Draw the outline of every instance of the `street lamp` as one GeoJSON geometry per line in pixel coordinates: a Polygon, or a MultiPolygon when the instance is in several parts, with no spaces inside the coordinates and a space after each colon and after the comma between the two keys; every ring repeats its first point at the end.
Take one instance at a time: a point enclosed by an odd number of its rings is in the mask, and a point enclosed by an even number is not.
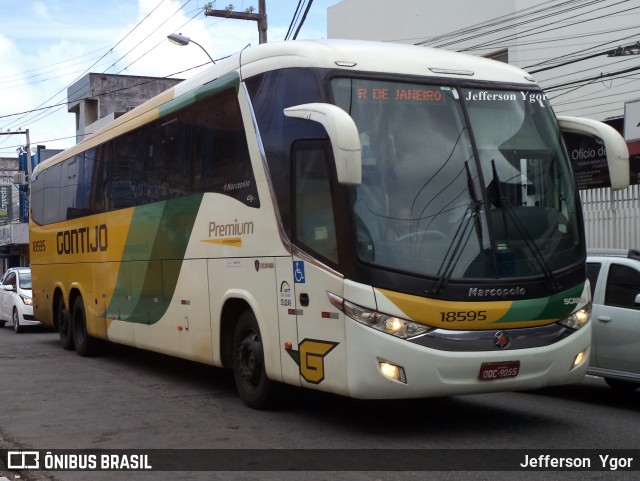
{"type": "Polygon", "coordinates": [[[210,58],[211,62],[215,64],[215,62],[204,47],[195,41],[184,35],[177,33],[173,33],[167,36],[168,40],[177,45],[184,46],[188,45],[190,43],[196,44],[198,46],[204,51],[206,55],[210,58]]]}

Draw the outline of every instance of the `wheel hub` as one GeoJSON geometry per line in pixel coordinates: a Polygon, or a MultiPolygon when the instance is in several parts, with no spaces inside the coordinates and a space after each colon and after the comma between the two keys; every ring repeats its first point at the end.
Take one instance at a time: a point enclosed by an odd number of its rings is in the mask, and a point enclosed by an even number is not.
{"type": "Polygon", "coordinates": [[[262,357],[262,346],[258,336],[254,333],[250,333],[241,342],[238,349],[238,357],[240,372],[243,378],[250,384],[255,386],[259,382],[262,366],[260,360],[262,357]]]}

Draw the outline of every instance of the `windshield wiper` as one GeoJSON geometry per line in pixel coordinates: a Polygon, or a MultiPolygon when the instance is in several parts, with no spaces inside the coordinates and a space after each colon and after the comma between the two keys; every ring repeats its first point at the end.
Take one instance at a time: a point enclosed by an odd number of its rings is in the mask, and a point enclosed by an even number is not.
{"type": "MultiPolygon", "coordinates": [[[[492,167],[493,179],[498,196],[496,204],[498,208],[502,208],[511,221],[531,252],[534,260],[537,262],[547,282],[548,287],[552,292],[556,292],[560,290],[558,282],[535,241],[531,236],[528,231],[515,212],[513,206],[507,197],[503,195],[502,189],[495,163],[495,159],[492,159],[492,167]]],[[[506,219],[504,219],[505,229],[505,233],[508,228],[506,219]]]]}
{"type": "Polygon", "coordinates": [[[464,219],[454,234],[452,243],[449,247],[437,272],[438,278],[434,284],[427,291],[428,294],[439,294],[445,288],[452,276],[455,268],[473,232],[472,223],[475,227],[480,246],[483,244],[482,237],[482,230],[479,215],[484,202],[478,199],[470,170],[468,161],[465,161],[465,171],[467,176],[468,190],[471,202],[465,213],[464,219]]]}
{"type": "Polygon", "coordinates": [[[479,240],[480,250],[482,250],[483,242],[482,228],[481,227],[479,212],[481,211],[483,205],[483,201],[478,198],[473,180],[472,174],[471,174],[468,161],[465,161],[465,169],[467,177],[468,189],[471,200],[473,204],[473,209],[474,223],[478,239],[479,240]]]}

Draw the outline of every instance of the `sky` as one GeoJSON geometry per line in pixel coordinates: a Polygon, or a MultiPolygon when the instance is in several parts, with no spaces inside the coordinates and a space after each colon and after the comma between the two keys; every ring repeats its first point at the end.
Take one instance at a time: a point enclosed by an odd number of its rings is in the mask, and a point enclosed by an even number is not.
{"type": "MultiPolygon", "coordinates": [[[[0,132],[29,129],[31,146],[44,145],[48,148],[67,148],[75,144],[75,115],[67,111],[66,103],[68,86],[89,72],[163,77],[188,78],[199,71],[196,67],[209,61],[204,52],[195,45],[179,47],[165,39],[171,33],[178,32],[195,40],[215,59],[235,53],[249,44],[258,45],[257,22],[204,16],[204,7],[208,2],[201,0],[76,0],[0,0],[0,132]]],[[[298,5],[297,0],[266,0],[269,43],[284,40],[298,5]]],[[[314,0],[297,39],[318,39],[327,37],[327,9],[340,0],[314,0]]],[[[17,148],[27,143],[25,134],[0,135],[0,157],[17,157],[17,148]]],[[[235,11],[244,11],[251,6],[258,10],[258,0],[218,0],[213,8],[223,9],[232,3],[235,11]]]]}

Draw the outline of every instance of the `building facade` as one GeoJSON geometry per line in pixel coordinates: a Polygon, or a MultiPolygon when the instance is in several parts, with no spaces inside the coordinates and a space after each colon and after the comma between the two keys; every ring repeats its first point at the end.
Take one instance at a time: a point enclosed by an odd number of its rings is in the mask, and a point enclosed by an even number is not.
{"type": "Polygon", "coordinates": [[[182,81],[182,79],[177,79],[97,73],[89,73],[70,86],[67,91],[68,101],[68,111],[75,114],[76,124],[76,143],[81,142],[84,138],[118,117],[130,110],[182,81]]]}
{"type": "MultiPolygon", "coordinates": [[[[28,195],[27,154],[25,150],[18,158],[0,158],[0,272],[4,273],[9,267],[29,266],[29,229],[28,222],[29,202],[28,195]]],[[[37,146],[34,153],[31,157],[32,167],[61,151],[56,149],[47,149],[43,146],[37,146]]]]}

